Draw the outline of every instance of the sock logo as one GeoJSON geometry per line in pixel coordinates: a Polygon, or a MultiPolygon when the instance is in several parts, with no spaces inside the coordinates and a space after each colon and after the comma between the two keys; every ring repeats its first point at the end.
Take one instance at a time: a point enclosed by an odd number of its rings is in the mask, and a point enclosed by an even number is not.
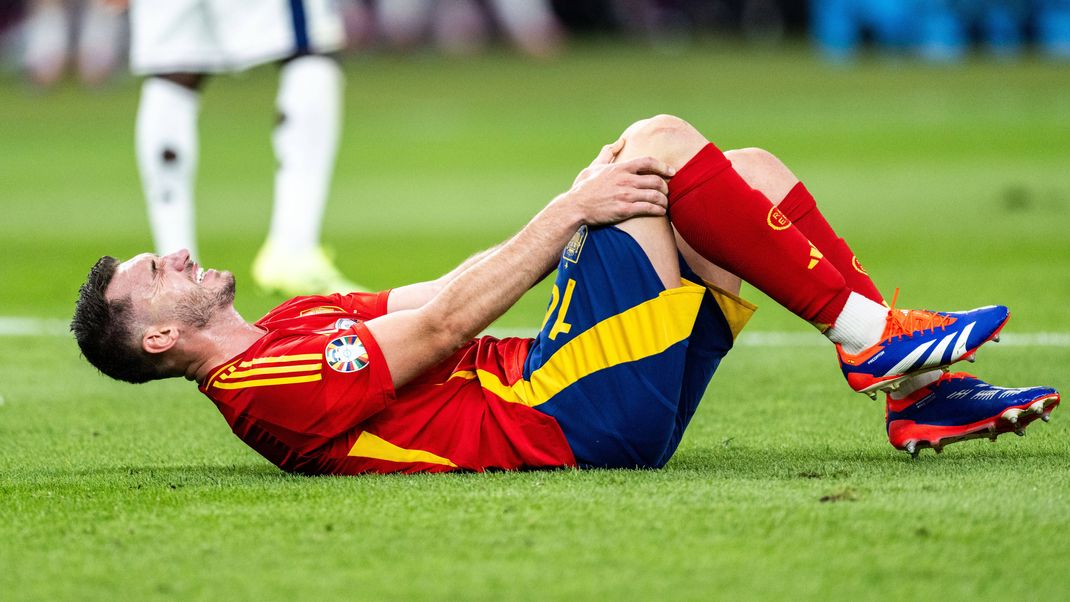
{"type": "Polygon", "coordinates": [[[772,206],[767,216],[767,223],[773,230],[780,231],[785,230],[792,225],[791,221],[780,211],[778,207],[772,206]]]}
{"type": "Polygon", "coordinates": [[[810,242],[810,260],[807,269],[811,270],[814,269],[819,262],[823,258],[823,254],[810,242]]]}
{"type": "Polygon", "coordinates": [[[868,272],[866,272],[862,265],[859,261],[856,256],[852,256],[852,267],[858,272],[864,275],[868,276],[868,272]]]}

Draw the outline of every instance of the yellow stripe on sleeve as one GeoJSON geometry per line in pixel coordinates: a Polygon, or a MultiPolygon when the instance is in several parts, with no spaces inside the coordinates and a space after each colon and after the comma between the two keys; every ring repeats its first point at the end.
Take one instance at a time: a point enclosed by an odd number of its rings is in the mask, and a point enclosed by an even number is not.
{"type": "Polygon", "coordinates": [[[313,382],[321,380],[321,373],[292,377],[252,380],[247,380],[235,382],[215,382],[211,386],[219,389],[230,390],[258,387],[313,382]]]}
{"type": "Polygon", "coordinates": [[[268,363],[296,362],[322,359],[323,355],[319,353],[304,354],[264,357],[255,358],[251,360],[240,362],[239,367],[244,368],[256,365],[268,363]]]}
{"type": "Polygon", "coordinates": [[[211,384],[214,379],[222,372],[229,369],[229,370],[233,371],[234,367],[237,363],[237,360],[221,367],[214,373],[210,376],[207,382],[211,384]]]}
{"type": "Polygon", "coordinates": [[[312,364],[303,364],[280,366],[273,366],[232,371],[219,376],[219,380],[230,380],[254,376],[271,374],[297,373],[302,372],[317,371],[321,369],[323,363],[314,363],[312,364]]]}

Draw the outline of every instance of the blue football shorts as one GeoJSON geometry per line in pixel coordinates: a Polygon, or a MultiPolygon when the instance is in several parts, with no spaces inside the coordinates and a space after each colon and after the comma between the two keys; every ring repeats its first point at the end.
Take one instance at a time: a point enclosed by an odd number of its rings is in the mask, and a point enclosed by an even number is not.
{"type": "Polygon", "coordinates": [[[563,253],[543,326],[526,357],[523,376],[531,406],[557,419],[581,467],[661,467],[672,457],[717,367],[754,311],[755,306],[725,291],[704,284],[680,258],[682,281],[679,287],[666,289],[642,248],[629,234],[615,227],[583,228],[575,235],[563,253]]]}

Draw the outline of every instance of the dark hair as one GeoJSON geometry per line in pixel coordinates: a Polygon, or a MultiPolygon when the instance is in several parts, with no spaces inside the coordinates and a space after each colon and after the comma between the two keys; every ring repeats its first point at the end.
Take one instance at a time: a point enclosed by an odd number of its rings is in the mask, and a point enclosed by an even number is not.
{"type": "Polygon", "coordinates": [[[70,329],[74,334],[83,355],[92,365],[109,377],[132,383],[141,383],[165,377],[150,354],[141,349],[129,327],[132,320],[132,302],[127,298],[109,301],[105,297],[105,292],[120,262],[114,257],[104,256],[91,268],[85,283],[81,286],[70,329]]]}

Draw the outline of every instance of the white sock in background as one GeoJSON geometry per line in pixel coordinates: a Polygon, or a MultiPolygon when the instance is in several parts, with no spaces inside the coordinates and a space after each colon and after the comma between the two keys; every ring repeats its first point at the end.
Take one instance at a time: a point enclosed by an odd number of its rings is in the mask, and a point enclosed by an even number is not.
{"type": "Polygon", "coordinates": [[[836,318],[835,325],[824,334],[833,342],[841,345],[844,351],[849,354],[856,354],[879,342],[886,325],[889,308],[853,291],[849,297],[840,315],[836,318]]]}
{"type": "Polygon", "coordinates": [[[166,254],[184,248],[188,249],[193,257],[197,257],[194,223],[193,186],[198,156],[197,121],[199,106],[199,93],[162,78],[149,78],[143,84],[136,126],[136,150],[143,188],[147,202],[151,228],[157,253],[166,254]]]}
{"type": "Polygon", "coordinates": [[[338,145],[341,123],[341,105],[344,80],[341,70],[333,59],[320,56],[307,56],[292,60],[282,67],[277,102],[280,119],[273,136],[274,150],[279,164],[275,182],[275,198],[268,242],[274,251],[292,254],[308,252],[318,247],[323,218],[338,145]]]}

